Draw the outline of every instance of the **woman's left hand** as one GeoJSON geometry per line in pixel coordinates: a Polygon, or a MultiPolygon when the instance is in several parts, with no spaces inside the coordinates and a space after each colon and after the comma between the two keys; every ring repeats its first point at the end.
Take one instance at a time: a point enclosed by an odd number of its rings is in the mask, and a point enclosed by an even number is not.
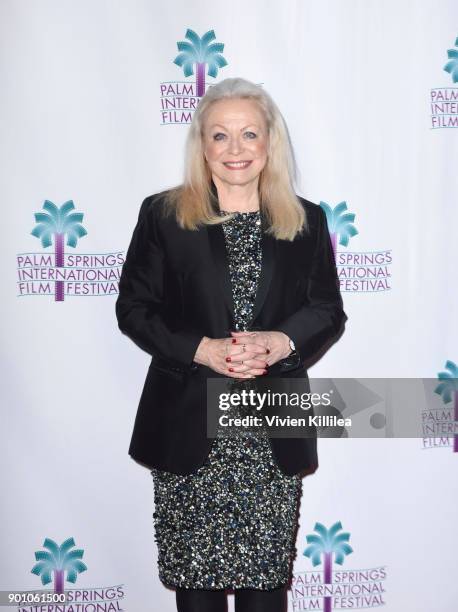
{"type": "MultiPolygon", "coordinates": [[[[236,344],[232,346],[234,348],[239,344],[248,344],[252,343],[264,345],[268,353],[266,356],[266,361],[269,366],[272,365],[288,356],[291,352],[291,348],[289,342],[289,338],[285,333],[278,331],[231,331],[231,336],[237,340],[236,344]]],[[[241,353],[231,354],[231,363],[243,362],[244,354],[241,350],[241,353]]]]}

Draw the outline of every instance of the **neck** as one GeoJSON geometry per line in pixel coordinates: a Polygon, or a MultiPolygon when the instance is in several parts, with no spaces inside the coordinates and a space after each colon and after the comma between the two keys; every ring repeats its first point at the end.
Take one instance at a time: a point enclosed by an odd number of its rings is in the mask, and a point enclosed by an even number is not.
{"type": "Polygon", "coordinates": [[[212,177],[217,190],[220,209],[231,212],[239,211],[240,212],[250,212],[259,210],[258,180],[252,182],[245,185],[230,185],[219,180],[218,177],[212,177]]]}

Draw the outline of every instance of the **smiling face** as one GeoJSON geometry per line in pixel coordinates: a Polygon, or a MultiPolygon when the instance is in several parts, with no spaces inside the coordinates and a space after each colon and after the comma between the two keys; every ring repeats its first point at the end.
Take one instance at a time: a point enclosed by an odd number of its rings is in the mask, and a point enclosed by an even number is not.
{"type": "Polygon", "coordinates": [[[221,181],[231,186],[241,186],[258,181],[259,176],[267,161],[268,131],[263,112],[255,101],[250,99],[224,99],[213,103],[207,112],[203,127],[203,139],[204,155],[210,169],[215,182],[221,181]]]}

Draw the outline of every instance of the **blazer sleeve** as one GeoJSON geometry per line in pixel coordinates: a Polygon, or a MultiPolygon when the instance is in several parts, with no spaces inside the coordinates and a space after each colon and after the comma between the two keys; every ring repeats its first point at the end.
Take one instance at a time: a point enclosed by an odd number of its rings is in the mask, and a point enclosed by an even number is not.
{"type": "Polygon", "coordinates": [[[163,299],[164,253],[157,236],[156,215],[154,196],[150,196],[143,201],[126,256],[119,282],[119,293],[115,308],[119,329],[141,348],[153,356],[162,357],[179,365],[191,366],[202,336],[182,329],[171,329],[166,323],[165,315],[167,307],[163,299]]]}
{"type": "Polygon", "coordinates": [[[283,332],[290,337],[293,341],[302,361],[318,352],[326,343],[338,333],[342,325],[348,318],[344,311],[337,271],[325,212],[321,207],[317,206],[318,211],[317,236],[307,290],[307,298],[300,308],[274,328],[283,332]]]}

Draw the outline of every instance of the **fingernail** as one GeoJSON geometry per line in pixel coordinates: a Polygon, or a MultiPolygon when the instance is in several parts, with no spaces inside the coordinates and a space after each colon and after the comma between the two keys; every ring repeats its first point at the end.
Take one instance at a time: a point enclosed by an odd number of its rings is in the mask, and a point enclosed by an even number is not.
{"type": "Polygon", "coordinates": [[[234,337],[232,340],[232,344],[235,344],[237,341],[234,337]]]}
{"type": "Polygon", "coordinates": [[[263,374],[267,374],[267,370],[265,370],[264,369],[263,374]]]}
{"type": "Polygon", "coordinates": [[[266,349],[266,353],[269,354],[270,354],[270,349],[266,349]]]}
{"type": "Polygon", "coordinates": [[[226,357],[226,362],[231,362],[231,357],[226,357]]]}
{"type": "Polygon", "coordinates": [[[230,372],[233,372],[235,370],[232,368],[228,368],[229,373],[230,372]]]}

